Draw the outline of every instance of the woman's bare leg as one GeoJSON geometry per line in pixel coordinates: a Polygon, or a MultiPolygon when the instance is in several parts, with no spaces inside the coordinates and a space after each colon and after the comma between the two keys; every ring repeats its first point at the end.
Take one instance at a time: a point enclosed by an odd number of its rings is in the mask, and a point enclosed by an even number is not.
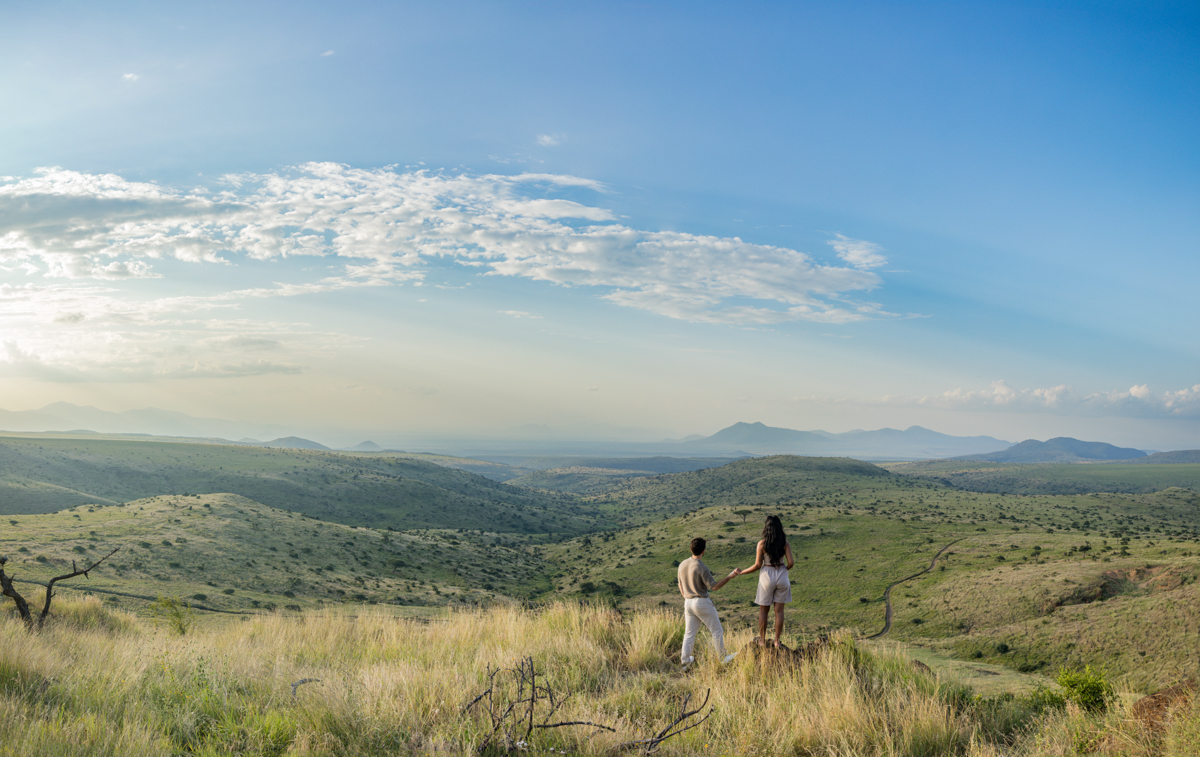
{"type": "Polygon", "coordinates": [[[784,625],[784,619],[785,603],[774,603],[775,617],[775,646],[778,648],[781,644],[781,637],[784,625]]]}
{"type": "Polygon", "coordinates": [[[759,636],[758,641],[760,645],[765,645],[765,641],[768,615],[771,606],[759,606],[759,636]]]}

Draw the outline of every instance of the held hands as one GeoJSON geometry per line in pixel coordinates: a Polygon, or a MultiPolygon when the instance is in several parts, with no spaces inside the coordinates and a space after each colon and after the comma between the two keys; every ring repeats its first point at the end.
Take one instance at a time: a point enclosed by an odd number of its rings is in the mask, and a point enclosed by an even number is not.
{"type": "Polygon", "coordinates": [[[730,577],[736,577],[741,575],[741,569],[737,568],[736,568],[730,573],[730,577]]]}

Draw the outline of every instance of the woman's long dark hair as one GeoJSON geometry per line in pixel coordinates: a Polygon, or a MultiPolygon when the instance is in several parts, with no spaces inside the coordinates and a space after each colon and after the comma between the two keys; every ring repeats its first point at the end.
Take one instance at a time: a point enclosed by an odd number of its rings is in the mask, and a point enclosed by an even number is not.
{"type": "Polygon", "coordinates": [[[787,543],[786,537],[779,517],[775,515],[770,515],[766,519],[762,534],[764,546],[764,551],[768,559],[768,563],[773,566],[777,566],[783,564],[787,543]]]}

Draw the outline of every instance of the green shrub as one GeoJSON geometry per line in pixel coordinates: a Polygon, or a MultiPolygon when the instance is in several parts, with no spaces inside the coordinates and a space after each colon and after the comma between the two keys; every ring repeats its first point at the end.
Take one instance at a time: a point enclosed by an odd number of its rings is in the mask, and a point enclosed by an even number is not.
{"type": "Polygon", "coordinates": [[[1109,702],[1115,694],[1103,671],[1095,670],[1089,664],[1082,671],[1061,669],[1055,681],[1064,689],[1066,699],[1076,704],[1087,712],[1102,712],[1106,710],[1109,702]]]}
{"type": "Polygon", "coordinates": [[[1061,693],[1039,684],[1037,688],[1027,696],[1028,702],[1032,710],[1039,715],[1048,710],[1061,710],[1065,708],[1066,704],[1066,697],[1061,693]]]}
{"type": "Polygon", "coordinates": [[[187,601],[172,597],[160,596],[157,601],[151,604],[150,609],[151,615],[164,619],[172,630],[181,635],[185,635],[190,629],[193,623],[193,611],[187,601]]]}

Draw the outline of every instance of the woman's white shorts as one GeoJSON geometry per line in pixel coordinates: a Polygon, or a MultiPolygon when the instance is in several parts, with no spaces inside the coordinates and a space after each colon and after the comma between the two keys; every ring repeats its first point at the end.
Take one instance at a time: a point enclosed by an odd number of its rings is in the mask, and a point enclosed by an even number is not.
{"type": "Polygon", "coordinates": [[[787,603],[792,601],[790,581],[787,568],[783,566],[776,567],[765,565],[759,571],[759,579],[755,603],[761,606],[770,606],[776,603],[787,603]]]}

